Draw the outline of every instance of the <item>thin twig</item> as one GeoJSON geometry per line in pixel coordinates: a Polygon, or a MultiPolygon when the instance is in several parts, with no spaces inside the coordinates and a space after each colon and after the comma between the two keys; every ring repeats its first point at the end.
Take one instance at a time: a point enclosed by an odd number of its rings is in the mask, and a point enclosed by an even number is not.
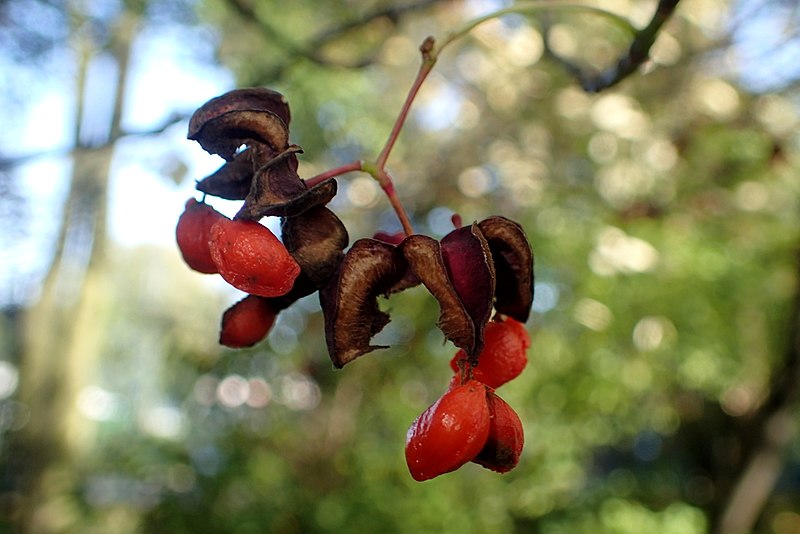
{"type": "Polygon", "coordinates": [[[157,135],[163,133],[172,126],[189,119],[190,114],[174,114],[163,122],[147,130],[125,130],[119,129],[99,143],[90,144],[82,143],[67,147],[61,147],[8,157],[0,157],[0,171],[5,171],[25,164],[29,162],[48,157],[70,157],[80,152],[101,152],[112,148],[120,139],[132,137],[145,137],[157,135]]]}
{"type": "Polygon", "coordinates": [[[598,73],[587,72],[568,60],[556,54],[549,46],[547,36],[545,36],[545,51],[574,77],[578,80],[585,91],[592,93],[600,92],[617,84],[635,72],[645,62],[649,59],[649,52],[663,26],[673,13],[680,0],[660,0],[651,20],[646,27],[636,32],[635,36],[628,49],[618,60],[614,66],[598,73]]]}
{"type": "Polygon", "coordinates": [[[303,44],[298,44],[259,17],[257,13],[250,4],[241,0],[227,0],[230,7],[239,14],[241,19],[256,27],[268,40],[283,48],[286,52],[284,61],[274,66],[268,74],[263,77],[273,79],[280,78],[284,71],[296,62],[297,58],[305,58],[321,66],[352,69],[365,67],[370,65],[375,61],[370,57],[348,63],[332,61],[318,52],[328,44],[345,35],[349,32],[364,26],[376,20],[385,19],[396,21],[404,14],[421,10],[443,1],[441,0],[421,0],[404,5],[381,7],[359,17],[328,28],[321,31],[303,44]]]}
{"type": "Polygon", "coordinates": [[[331,178],[337,177],[350,172],[363,170],[363,162],[359,160],[331,169],[307,179],[305,181],[306,186],[310,188],[322,182],[331,178]]]}
{"type": "Polygon", "coordinates": [[[412,104],[423,83],[433,68],[436,62],[436,57],[431,54],[435,43],[433,37],[427,37],[419,48],[422,55],[422,61],[416,77],[407,95],[403,105],[386,142],[376,161],[376,166],[379,170],[384,168],[390,153],[395,144],[401,130],[406,120],[412,104]]]}
{"type": "Polygon", "coordinates": [[[402,203],[397,194],[390,176],[385,170],[379,169],[378,176],[379,180],[378,180],[383,190],[399,219],[406,235],[412,235],[414,231],[413,227],[402,203]]]}

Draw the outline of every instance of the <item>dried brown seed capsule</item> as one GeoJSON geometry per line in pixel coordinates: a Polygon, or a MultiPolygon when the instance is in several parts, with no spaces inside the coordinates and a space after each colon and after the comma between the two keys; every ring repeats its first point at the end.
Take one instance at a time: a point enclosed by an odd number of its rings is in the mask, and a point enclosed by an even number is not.
{"type": "Polygon", "coordinates": [[[326,338],[330,357],[335,367],[339,368],[362,355],[382,347],[370,345],[370,341],[389,321],[389,316],[378,308],[377,297],[388,293],[403,277],[408,268],[406,262],[395,246],[373,239],[360,239],[354,243],[343,259],[336,274],[327,286],[320,291],[320,299],[325,319],[326,338]]]}
{"type": "Polygon", "coordinates": [[[497,278],[495,307],[498,312],[509,316],[520,322],[526,322],[529,316],[534,294],[534,256],[526,236],[520,225],[504,217],[494,216],[477,223],[486,239],[493,258],[497,278]]]}

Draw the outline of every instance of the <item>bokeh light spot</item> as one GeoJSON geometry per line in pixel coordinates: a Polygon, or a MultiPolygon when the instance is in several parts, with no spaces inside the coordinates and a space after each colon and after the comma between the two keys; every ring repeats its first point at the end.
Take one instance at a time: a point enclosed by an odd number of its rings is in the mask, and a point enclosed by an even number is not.
{"type": "Polygon", "coordinates": [[[97,421],[106,421],[111,419],[115,414],[117,406],[116,396],[112,393],[98,386],[87,386],[80,391],[77,398],[77,402],[78,408],[83,415],[90,419],[97,421]]]}
{"type": "Polygon", "coordinates": [[[243,405],[248,399],[250,392],[250,384],[246,379],[238,375],[229,375],[222,380],[217,387],[216,394],[217,398],[221,405],[230,408],[234,408],[243,405]]]}
{"type": "Polygon", "coordinates": [[[269,404],[273,396],[271,386],[262,378],[253,378],[248,381],[248,391],[249,393],[246,402],[248,406],[255,408],[263,408],[269,404]]]}
{"type": "Polygon", "coordinates": [[[560,294],[558,287],[551,283],[545,282],[540,282],[534,284],[534,299],[532,305],[532,310],[537,313],[545,313],[555,308],[558,303],[560,294]]]}
{"type": "Polygon", "coordinates": [[[613,314],[610,309],[604,304],[593,299],[583,298],[576,303],[573,313],[573,316],[577,322],[595,331],[602,331],[608,328],[613,319],[613,314]]]}
{"type": "Polygon", "coordinates": [[[9,362],[5,361],[0,361],[0,399],[5,399],[10,397],[17,389],[19,378],[19,374],[17,368],[9,362]]]}
{"type": "Polygon", "coordinates": [[[592,271],[599,275],[607,276],[619,273],[635,273],[652,271],[659,262],[659,255],[656,249],[647,242],[641,239],[629,236],[622,230],[614,227],[606,227],[598,234],[597,245],[590,255],[589,264],[592,271]]]}
{"type": "Polygon", "coordinates": [[[173,440],[180,438],[183,434],[185,430],[185,421],[184,416],[178,408],[166,405],[160,405],[145,410],[140,416],[140,426],[146,432],[156,437],[173,440]]]}
{"type": "Polygon", "coordinates": [[[658,349],[667,338],[675,335],[676,331],[674,326],[669,319],[659,316],[650,316],[640,319],[634,328],[632,337],[634,344],[639,351],[650,351],[658,349]]]}
{"type": "Polygon", "coordinates": [[[746,211],[760,211],[766,209],[770,203],[770,198],[769,189],[763,183],[752,181],[743,181],[737,187],[735,193],[735,199],[737,206],[746,211]]]}
{"type": "Polygon", "coordinates": [[[379,193],[377,184],[372,178],[364,177],[357,177],[351,181],[347,189],[347,197],[354,206],[365,208],[370,207],[376,204],[379,197],[379,193]]]}
{"type": "Polygon", "coordinates": [[[280,390],[280,401],[289,409],[295,411],[312,410],[318,405],[321,399],[321,392],[316,382],[308,376],[298,373],[290,373],[279,378],[280,390]]]}
{"type": "Polygon", "coordinates": [[[459,190],[466,196],[474,198],[480,197],[487,193],[492,187],[493,180],[491,175],[488,170],[483,167],[471,167],[464,170],[457,179],[459,190]]]}

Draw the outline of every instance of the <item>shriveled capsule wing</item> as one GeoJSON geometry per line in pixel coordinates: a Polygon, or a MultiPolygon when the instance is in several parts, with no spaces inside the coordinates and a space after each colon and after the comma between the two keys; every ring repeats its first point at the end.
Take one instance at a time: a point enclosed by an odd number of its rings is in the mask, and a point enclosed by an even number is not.
{"type": "Polygon", "coordinates": [[[337,182],[333,179],[324,181],[308,189],[304,181],[300,179],[293,167],[296,161],[296,156],[290,155],[284,160],[269,166],[262,167],[255,175],[249,192],[242,207],[237,214],[237,218],[256,220],[266,216],[294,217],[316,206],[327,204],[337,193],[337,182]]]}
{"type": "Polygon", "coordinates": [[[468,355],[476,357],[483,347],[483,333],[492,311],[496,280],[494,264],[488,245],[477,224],[455,229],[441,240],[442,254],[450,278],[475,328],[475,341],[472,349],[465,349],[468,355]]]}
{"type": "Polygon", "coordinates": [[[370,344],[371,338],[383,329],[391,318],[378,308],[377,297],[385,294],[402,279],[408,267],[404,259],[395,246],[373,239],[360,239],[354,243],[341,262],[337,273],[326,287],[320,290],[320,299],[325,321],[326,339],[330,357],[335,367],[339,368],[364,354],[383,347],[370,344]]]}
{"type": "Polygon", "coordinates": [[[246,145],[260,144],[268,147],[274,156],[288,148],[289,131],[285,123],[274,113],[267,111],[237,110],[215,115],[203,112],[200,116],[210,116],[207,120],[201,122],[195,117],[204,108],[200,108],[190,120],[189,139],[195,140],[209,153],[219,155],[228,161],[232,160],[240,147],[246,145]]]}
{"type": "Polygon", "coordinates": [[[255,111],[268,111],[278,116],[288,126],[290,122],[290,110],[286,98],[279,92],[263,87],[251,87],[232,90],[211,99],[198,109],[193,116],[193,120],[190,124],[190,134],[197,129],[197,125],[204,123],[210,119],[225,113],[232,111],[250,110],[255,111]]]}
{"type": "Polygon", "coordinates": [[[235,155],[233,159],[223,164],[219,169],[196,184],[196,189],[206,194],[230,200],[244,200],[250,192],[254,171],[251,150],[247,149],[235,155]]]}
{"type": "Polygon", "coordinates": [[[440,314],[438,325],[448,339],[471,356],[479,354],[483,344],[483,330],[491,312],[494,289],[494,272],[487,246],[476,225],[455,230],[443,239],[441,244],[432,238],[422,235],[412,235],[405,239],[400,247],[412,271],[439,302],[440,314]]]}
{"type": "Polygon", "coordinates": [[[504,217],[494,216],[481,221],[478,225],[487,242],[493,258],[497,278],[495,307],[498,312],[509,316],[522,323],[526,322],[529,316],[534,295],[534,257],[529,241],[520,225],[504,217]]]}
{"type": "Polygon", "coordinates": [[[349,238],[345,226],[335,214],[324,206],[316,206],[300,215],[284,219],[281,228],[284,245],[300,266],[302,271],[313,283],[317,289],[325,286],[333,275],[343,257],[343,250],[348,246],[349,238]]]}
{"type": "Polygon", "coordinates": [[[233,158],[240,146],[256,143],[270,146],[272,154],[266,159],[283,151],[288,145],[290,114],[288,102],[280,93],[264,88],[247,88],[233,90],[208,101],[195,111],[190,120],[188,130],[188,138],[199,142],[208,153],[218,154],[230,162],[233,158]]]}

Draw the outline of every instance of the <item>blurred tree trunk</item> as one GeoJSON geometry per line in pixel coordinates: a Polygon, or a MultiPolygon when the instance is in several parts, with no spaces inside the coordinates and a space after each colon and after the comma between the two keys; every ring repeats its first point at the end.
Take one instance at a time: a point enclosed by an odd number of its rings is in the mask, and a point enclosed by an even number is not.
{"type": "Polygon", "coordinates": [[[79,397],[91,380],[103,346],[109,291],[106,217],[109,176],[113,154],[111,141],[119,135],[132,42],[142,13],[128,5],[110,28],[108,44],[98,46],[80,25],[84,20],[79,6],[74,6],[72,36],[77,59],[76,73],[74,147],[69,190],[59,222],[60,232],[55,252],[38,301],[29,310],[26,317],[21,366],[20,401],[30,409],[30,418],[12,445],[13,470],[22,499],[16,519],[24,532],[55,532],[68,526],[78,512],[65,496],[74,489],[75,464],[90,450],[94,431],[92,423],[78,412],[79,397]],[[86,86],[90,73],[114,77],[105,84],[113,93],[113,110],[104,117],[86,86]],[[101,53],[113,59],[115,69],[92,71],[91,64],[101,53]]]}

